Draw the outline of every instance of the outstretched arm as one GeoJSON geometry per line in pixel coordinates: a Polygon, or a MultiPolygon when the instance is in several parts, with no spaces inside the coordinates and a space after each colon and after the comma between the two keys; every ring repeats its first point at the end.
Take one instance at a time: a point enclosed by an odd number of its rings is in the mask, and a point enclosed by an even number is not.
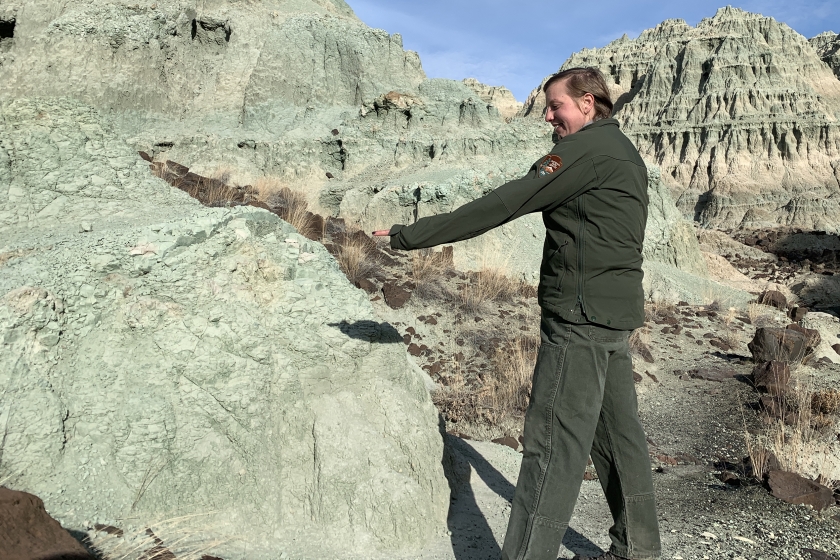
{"type": "Polygon", "coordinates": [[[551,173],[540,175],[536,172],[544,158],[533,166],[526,177],[505,184],[484,196],[468,203],[451,212],[423,218],[408,226],[397,224],[389,230],[378,230],[372,233],[377,236],[391,236],[391,247],[397,249],[418,249],[472,238],[528,213],[547,210],[565,203],[584,192],[597,180],[591,161],[574,160],[568,168],[562,166],[551,173]]]}

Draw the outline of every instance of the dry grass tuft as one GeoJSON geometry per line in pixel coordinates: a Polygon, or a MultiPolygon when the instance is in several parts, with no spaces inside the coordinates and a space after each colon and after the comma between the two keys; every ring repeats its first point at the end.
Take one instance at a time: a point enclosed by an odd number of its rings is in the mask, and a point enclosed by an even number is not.
{"type": "Polygon", "coordinates": [[[656,298],[648,301],[645,305],[645,320],[650,321],[671,315],[676,312],[676,305],[671,301],[660,298],[656,298]]]}
{"type": "Polygon", "coordinates": [[[811,399],[811,411],[816,414],[829,415],[837,414],[840,409],[840,390],[832,389],[825,389],[812,394],[811,399]]]}
{"type": "Polygon", "coordinates": [[[277,177],[265,176],[257,179],[252,187],[252,192],[255,197],[269,206],[284,220],[290,224],[302,235],[310,239],[320,239],[324,236],[321,227],[324,221],[319,219],[309,210],[309,206],[305,195],[299,191],[292,190],[286,186],[277,177]]]}
{"type": "Polygon", "coordinates": [[[416,287],[414,293],[417,297],[427,300],[452,300],[451,295],[444,285],[447,274],[454,269],[451,251],[435,251],[431,249],[423,249],[411,252],[411,277],[416,287]]]}
{"type": "Polygon", "coordinates": [[[773,315],[771,312],[771,308],[762,304],[755,302],[748,303],[747,314],[751,324],[757,327],[764,326],[773,319],[773,315]]]}
{"type": "Polygon", "coordinates": [[[112,526],[97,526],[96,530],[89,532],[86,538],[87,544],[104,560],[168,560],[177,558],[179,560],[199,560],[207,556],[215,549],[225,544],[228,540],[216,539],[208,539],[207,535],[213,532],[213,527],[194,528],[193,519],[209,514],[200,514],[175,518],[151,524],[141,529],[125,532],[112,526]]]}
{"type": "Polygon", "coordinates": [[[341,269],[345,274],[350,282],[356,284],[361,280],[370,276],[379,266],[375,242],[360,231],[353,233],[344,234],[335,240],[336,250],[332,251],[341,269]]]}
{"type": "Polygon", "coordinates": [[[508,417],[522,417],[526,411],[530,397],[533,370],[540,341],[535,337],[520,337],[511,344],[505,345],[496,351],[492,359],[493,371],[485,393],[484,401],[488,412],[488,420],[497,424],[508,417]]]}
{"type": "Polygon", "coordinates": [[[501,346],[494,354],[491,361],[492,372],[480,380],[478,386],[470,386],[461,373],[457,372],[449,378],[447,387],[434,393],[433,400],[449,422],[481,422],[493,425],[500,425],[510,418],[519,418],[524,416],[530,397],[533,370],[539,343],[537,337],[520,337],[501,346]]]}
{"type": "Polygon", "coordinates": [[[462,287],[459,294],[462,307],[468,312],[477,313],[485,302],[496,301],[510,301],[522,292],[521,282],[514,281],[507,276],[501,268],[484,268],[480,271],[472,275],[469,282],[462,287]]]}
{"type": "Polygon", "coordinates": [[[781,400],[785,411],[783,419],[775,419],[764,436],[744,435],[756,478],[764,477],[772,466],[810,478],[823,473],[831,456],[830,445],[821,437],[820,429],[833,424],[833,418],[824,412],[822,407],[827,404],[828,410],[840,404],[840,394],[831,390],[815,393],[803,386],[792,386],[781,400]]]}

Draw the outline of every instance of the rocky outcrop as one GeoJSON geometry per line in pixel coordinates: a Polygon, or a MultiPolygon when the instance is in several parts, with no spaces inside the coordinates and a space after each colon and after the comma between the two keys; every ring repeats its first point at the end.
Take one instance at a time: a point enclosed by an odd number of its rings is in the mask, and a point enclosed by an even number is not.
{"type": "Polygon", "coordinates": [[[523,104],[517,101],[510,90],[503,86],[489,86],[484,84],[473,78],[463,79],[463,83],[475,91],[483,101],[496,107],[503,118],[510,121],[521,109],[523,104]]]}
{"type": "MultiPolygon", "coordinates": [[[[616,105],[616,117],[644,156],[659,165],[684,214],[708,227],[726,227],[795,224],[806,228],[836,230],[840,201],[840,83],[805,39],[785,25],[766,17],[727,7],[692,28],[682,20],[668,20],[632,39],[622,37],[600,49],[585,49],[571,56],[561,67],[598,66],[608,79],[616,105]]],[[[521,113],[541,118],[543,98],[536,89],[521,113]]]]}
{"type": "Polygon", "coordinates": [[[449,493],[440,462],[443,451],[435,408],[396,331],[376,320],[366,294],[352,287],[322,245],[306,240],[273,214],[257,208],[206,208],[149,174],[145,164],[116,136],[109,120],[72,101],[20,100],[0,104],[0,345],[0,422],[5,433],[0,451],[0,476],[12,487],[38,494],[51,514],[69,528],[83,529],[92,524],[122,526],[192,515],[177,529],[223,545],[214,553],[228,559],[277,557],[278,550],[299,558],[296,547],[316,545],[321,556],[369,554],[371,549],[412,547],[444,527],[449,493]]]}
{"type": "Polygon", "coordinates": [[[189,4],[168,2],[129,6],[103,0],[66,6],[59,2],[23,1],[16,10],[15,47],[0,57],[0,69],[4,75],[0,96],[73,96],[97,108],[119,111],[124,125],[140,130],[162,116],[183,126],[192,121],[210,130],[254,122],[284,130],[317,105],[336,106],[357,105],[386,91],[414,88],[425,77],[416,53],[403,51],[401,37],[370,28],[357,20],[344,0],[275,0],[255,5],[233,5],[220,1],[202,2],[200,12],[189,4]]]}
{"type": "Polygon", "coordinates": [[[815,36],[808,41],[815,49],[819,57],[827,64],[831,67],[837,77],[840,78],[840,35],[832,31],[828,31],[815,36]]]}

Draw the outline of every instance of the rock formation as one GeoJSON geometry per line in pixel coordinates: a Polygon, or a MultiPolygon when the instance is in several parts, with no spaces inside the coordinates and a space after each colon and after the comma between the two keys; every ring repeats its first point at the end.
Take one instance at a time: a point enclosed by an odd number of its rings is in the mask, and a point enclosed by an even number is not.
{"type": "Polygon", "coordinates": [[[463,83],[475,91],[483,101],[496,107],[503,118],[509,121],[521,110],[523,104],[515,99],[511,91],[503,86],[489,86],[481,83],[477,80],[473,78],[463,79],[463,83]]]}
{"type": "MultiPolygon", "coordinates": [[[[596,66],[607,76],[616,104],[616,116],[644,156],[659,165],[684,214],[707,227],[755,227],[792,223],[806,228],[836,230],[840,199],[840,83],[804,37],[770,18],[727,7],[692,28],[682,20],[668,20],[632,39],[623,37],[600,49],[586,49],[572,55],[561,67],[596,66]]],[[[544,99],[534,89],[521,114],[542,118],[544,99]]]]}
{"type": "Polygon", "coordinates": [[[246,558],[276,558],[279,550],[296,557],[295,546],[315,544],[323,556],[416,545],[443,529],[449,492],[441,467],[442,447],[435,407],[393,328],[376,320],[366,294],[352,287],[322,246],[305,239],[274,215],[257,208],[206,208],[151,175],[146,164],[117,136],[110,120],[73,100],[20,100],[0,102],[0,423],[5,434],[0,452],[0,477],[13,487],[41,496],[49,512],[67,527],[83,529],[95,523],[125,527],[193,514],[187,530],[209,542],[225,542],[216,553],[230,560],[244,557],[241,542],[248,543],[246,558]]]}
{"type": "Polygon", "coordinates": [[[836,76],[840,77],[840,35],[832,31],[828,31],[815,36],[808,41],[815,49],[819,57],[832,68],[836,76]]]}

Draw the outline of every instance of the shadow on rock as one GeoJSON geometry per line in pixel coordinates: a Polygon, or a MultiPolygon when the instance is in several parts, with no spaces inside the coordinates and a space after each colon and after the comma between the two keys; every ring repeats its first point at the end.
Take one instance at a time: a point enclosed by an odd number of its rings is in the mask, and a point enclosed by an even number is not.
{"type": "MultiPolygon", "coordinates": [[[[488,558],[499,558],[501,554],[500,544],[497,540],[487,519],[479,506],[470,478],[472,470],[495,493],[509,503],[512,502],[515,488],[497,469],[461,438],[448,434],[444,434],[444,456],[442,462],[452,495],[448,520],[448,525],[453,550],[456,560],[484,560],[488,558]]],[[[577,554],[595,554],[603,552],[600,548],[583,535],[569,527],[563,539],[563,544],[570,550],[577,554]]]]}
{"type": "Polygon", "coordinates": [[[353,322],[343,321],[336,323],[328,323],[328,325],[338,329],[349,338],[375,343],[402,343],[403,340],[399,333],[393,326],[386,322],[378,323],[371,320],[361,320],[353,322]]]}

